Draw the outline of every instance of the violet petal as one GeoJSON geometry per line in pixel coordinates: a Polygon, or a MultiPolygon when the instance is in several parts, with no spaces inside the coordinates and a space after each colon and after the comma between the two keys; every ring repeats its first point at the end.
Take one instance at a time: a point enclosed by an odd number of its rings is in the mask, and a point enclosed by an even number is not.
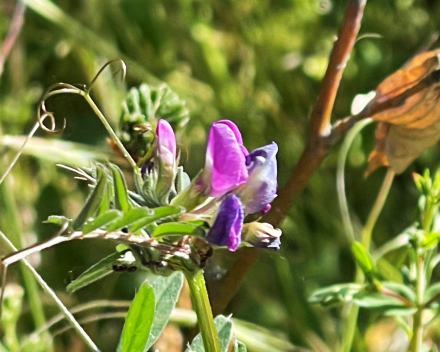
{"type": "Polygon", "coordinates": [[[277,186],[277,169],[276,154],[278,150],[277,144],[273,142],[273,143],[253,150],[246,158],[246,164],[248,168],[249,176],[247,182],[238,188],[237,193],[243,202],[245,213],[253,213],[262,211],[266,209],[276,196],[277,186]]]}
{"type": "Polygon", "coordinates": [[[213,224],[207,235],[206,240],[210,243],[220,246],[226,246],[231,251],[235,251],[241,241],[241,231],[242,231],[244,215],[242,205],[240,200],[235,194],[229,194],[221,203],[213,224]]]}

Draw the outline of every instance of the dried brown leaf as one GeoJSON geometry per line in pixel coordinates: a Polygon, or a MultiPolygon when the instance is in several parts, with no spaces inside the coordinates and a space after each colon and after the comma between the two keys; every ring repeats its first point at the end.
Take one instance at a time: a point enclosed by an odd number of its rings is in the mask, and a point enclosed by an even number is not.
{"type": "MultiPolygon", "coordinates": [[[[440,138],[440,82],[430,85],[405,99],[401,102],[393,102],[389,108],[373,115],[372,118],[380,122],[376,130],[376,144],[369,157],[366,174],[370,173],[379,166],[389,166],[397,173],[403,172],[409,164],[427,148],[435,144],[440,138]]],[[[394,100],[401,94],[415,86],[431,73],[440,69],[440,49],[418,54],[403,67],[388,77],[377,86],[375,99],[369,105],[380,104],[394,100]]]]}

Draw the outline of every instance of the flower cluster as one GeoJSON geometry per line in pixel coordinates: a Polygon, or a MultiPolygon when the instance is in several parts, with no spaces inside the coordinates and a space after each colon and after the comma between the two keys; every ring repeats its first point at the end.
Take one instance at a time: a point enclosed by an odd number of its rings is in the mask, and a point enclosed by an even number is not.
{"type": "Polygon", "coordinates": [[[178,171],[176,157],[176,140],[172,128],[167,121],[162,119],[157,122],[155,143],[152,154],[141,166],[143,182],[149,186],[142,188],[154,190],[148,194],[155,194],[155,201],[160,204],[169,204],[183,206],[187,212],[181,215],[180,221],[199,219],[205,220],[209,227],[204,239],[211,244],[225,247],[234,252],[240,244],[252,246],[279,249],[281,231],[268,224],[253,222],[244,224],[245,216],[249,214],[263,214],[270,209],[270,204],[276,196],[277,184],[277,172],[276,155],[278,148],[276,144],[272,143],[249,152],[245,147],[239,130],[235,124],[228,120],[221,120],[213,123],[209,131],[204,168],[192,181],[180,190],[176,187],[178,171]]]}

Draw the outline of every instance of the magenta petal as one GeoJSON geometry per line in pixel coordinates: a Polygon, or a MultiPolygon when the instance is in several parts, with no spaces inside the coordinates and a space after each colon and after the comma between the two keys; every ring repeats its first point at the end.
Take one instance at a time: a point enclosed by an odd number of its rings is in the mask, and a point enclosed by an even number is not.
{"type": "Polygon", "coordinates": [[[247,151],[242,144],[242,139],[237,126],[230,121],[226,120],[222,120],[212,124],[209,134],[205,165],[204,177],[205,183],[208,187],[208,195],[215,197],[220,197],[229,191],[246,182],[248,175],[248,171],[246,165],[246,159],[247,151]]]}
{"type": "Polygon", "coordinates": [[[212,226],[208,233],[206,240],[210,243],[220,246],[226,246],[229,250],[234,251],[236,250],[241,241],[241,233],[243,226],[244,213],[241,202],[238,197],[233,194],[229,194],[221,203],[216,217],[212,226]]]}
{"type": "Polygon", "coordinates": [[[169,122],[163,119],[159,119],[157,124],[156,133],[157,139],[157,143],[160,149],[164,149],[168,151],[173,157],[174,160],[176,156],[176,140],[174,132],[169,122]]]}
{"type": "Polygon", "coordinates": [[[222,124],[227,126],[231,130],[234,135],[237,142],[241,145],[243,145],[243,142],[241,134],[237,126],[232,121],[228,120],[220,120],[213,123],[213,126],[221,125],[222,124]]]}

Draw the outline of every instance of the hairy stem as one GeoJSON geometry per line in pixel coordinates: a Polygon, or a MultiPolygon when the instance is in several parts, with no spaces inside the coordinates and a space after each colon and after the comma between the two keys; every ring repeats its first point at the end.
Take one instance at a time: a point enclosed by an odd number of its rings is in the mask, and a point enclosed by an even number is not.
{"type": "Polygon", "coordinates": [[[199,270],[195,272],[190,272],[186,271],[184,272],[186,279],[187,279],[191,294],[191,300],[193,308],[197,315],[198,323],[206,352],[220,352],[220,347],[217,333],[210,304],[203,274],[203,270],[199,270]]]}

